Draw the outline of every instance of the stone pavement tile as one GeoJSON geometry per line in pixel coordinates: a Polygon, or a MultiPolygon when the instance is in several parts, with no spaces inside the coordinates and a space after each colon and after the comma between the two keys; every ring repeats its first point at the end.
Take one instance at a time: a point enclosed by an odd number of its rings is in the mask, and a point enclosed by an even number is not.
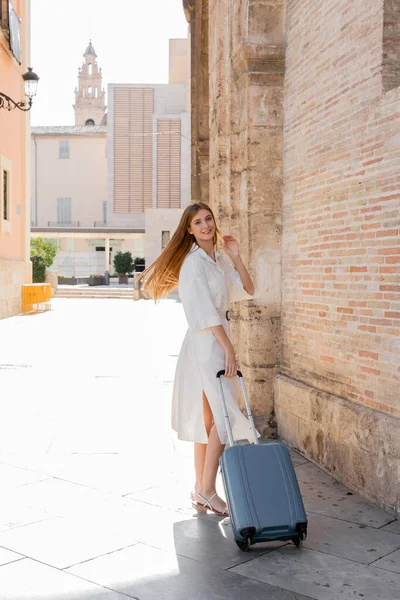
{"type": "Polygon", "coordinates": [[[393,519],[388,514],[354,494],[347,488],[335,480],[329,475],[317,468],[314,464],[309,463],[298,466],[296,471],[305,506],[307,512],[312,512],[356,523],[378,528],[390,522],[393,519]]]}
{"type": "MultiPolygon", "coordinates": [[[[372,566],[377,567],[400,574],[400,549],[386,556],[385,557],[374,562],[372,566]]],[[[400,596],[400,589],[399,591],[399,598],[400,596]]]]}
{"type": "Polygon", "coordinates": [[[65,568],[75,564],[127,546],[135,543],[133,537],[128,534],[114,532],[90,525],[86,525],[65,519],[55,518],[20,527],[0,534],[0,546],[21,553],[28,557],[58,568],[65,568]]]}
{"type": "Polygon", "coordinates": [[[380,558],[385,556],[400,548],[400,536],[395,534],[353,523],[312,513],[309,514],[308,535],[304,543],[306,548],[323,552],[365,564],[369,564],[380,558]]]}
{"type": "Polygon", "coordinates": [[[145,489],[157,482],[161,482],[167,479],[169,475],[165,465],[154,455],[142,451],[140,461],[132,457],[124,457],[115,454],[109,455],[69,455],[65,457],[60,457],[56,463],[59,467],[55,470],[57,478],[67,482],[79,484],[90,488],[115,494],[124,495],[136,490],[145,489]]]}
{"type": "MultiPolygon", "coordinates": [[[[178,555],[193,559],[213,567],[224,569],[240,564],[249,559],[249,556],[238,548],[233,538],[231,526],[223,523],[223,519],[219,523],[212,520],[194,518],[180,521],[175,523],[173,529],[173,542],[168,549],[174,552],[178,555]]],[[[281,547],[287,542],[270,542],[256,545],[252,553],[252,558],[281,547]]],[[[158,543],[154,545],[150,539],[147,544],[161,547],[158,543]]]]}
{"type": "Polygon", "coordinates": [[[289,448],[289,452],[293,463],[295,467],[308,463],[309,461],[304,457],[293,449],[289,448]]]}
{"type": "Polygon", "coordinates": [[[3,489],[8,489],[12,486],[26,484],[43,480],[47,477],[42,474],[19,467],[6,464],[0,462],[0,479],[3,489]]]}
{"type": "Polygon", "coordinates": [[[71,574],[29,559],[25,559],[0,567],[0,600],[126,600],[126,596],[114,591],[106,589],[102,586],[86,581],[71,574]]]}
{"type": "Polygon", "coordinates": [[[53,517],[54,515],[46,506],[45,502],[41,505],[37,505],[29,496],[28,490],[33,484],[25,484],[20,486],[16,486],[11,488],[2,488],[7,491],[0,495],[0,532],[4,532],[24,525],[53,517]]]}
{"type": "Polygon", "coordinates": [[[76,484],[54,478],[50,478],[43,481],[15,488],[13,495],[9,497],[10,502],[14,501],[18,507],[26,507],[27,511],[36,511],[42,519],[56,516],[61,517],[88,519],[94,521],[101,519],[102,514],[115,510],[119,503],[123,503],[123,498],[76,484]]]}
{"type": "Polygon", "coordinates": [[[396,533],[400,535],[400,520],[395,520],[381,528],[384,531],[390,531],[394,533],[396,533]]]}
{"type": "Polygon", "coordinates": [[[302,596],[249,579],[227,571],[215,569],[192,560],[144,545],[137,545],[72,567],[67,571],[89,580],[142,600],[267,600],[308,600],[302,596]]]}
{"type": "MultiPolygon", "coordinates": [[[[121,543],[121,547],[131,545],[136,541],[163,550],[179,554],[188,558],[223,568],[227,568],[245,561],[245,555],[238,548],[233,540],[230,525],[224,524],[225,520],[212,514],[199,517],[157,507],[146,503],[128,499],[124,505],[120,505],[119,510],[108,514],[103,514],[102,527],[115,534],[121,543]]],[[[276,544],[260,545],[256,551],[258,554],[272,550],[282,544],[276,544]]]]}
{"type": "Polygon", "coordinates": [[[234,568],[230,572],[234,572],[253,579],[271,584],[307,596],[316,600],[354,600],[355,598],[365,600],[398,600],[400,589],[400,575],[374,567],[362,565],[342,558],[303,548],[299,550],[289,544],[277,550],[234,568]]]}
{"type": "Polygon", "coordinates": [[[3,565],[20,560],[24,558],[22,555],[0,547],[0,566],[3,565]]]}

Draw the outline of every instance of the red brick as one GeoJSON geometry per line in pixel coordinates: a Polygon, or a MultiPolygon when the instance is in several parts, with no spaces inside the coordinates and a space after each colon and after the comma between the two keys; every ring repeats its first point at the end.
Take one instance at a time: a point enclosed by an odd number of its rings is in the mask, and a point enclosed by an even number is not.
{"type": "Polygon", "coordinates": [[[363,371],[372,375],[377,375],[381,374],[381,370],[377,369],[369,368],[371,367],[366,367],[362,366],[361,369],[363,371]]]}
{"type": "Polygon", "coordinates": [[[368,268],[366,266],[362,267],[351,266],[350,269],[350,273],[361,272],[367,272],[368,270],[368,268]]]}
{"type": "Polygon", "coordinates": [[[371,358],[377,360],[379,356],[378,353],[372,353],[374,352],[360,350],[359,352],[359,356],[362,357],[367,358],[371,358]]]}

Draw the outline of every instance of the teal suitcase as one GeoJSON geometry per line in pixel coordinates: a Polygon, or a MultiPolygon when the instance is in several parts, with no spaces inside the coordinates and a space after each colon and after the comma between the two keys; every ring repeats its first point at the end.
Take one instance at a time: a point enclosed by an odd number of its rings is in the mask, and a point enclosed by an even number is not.
{"type": "Polygon", "coordinates": [[[291,540],[298,548],[307,535],[307,518],[296,475],[288,449],[285,445],[279,442],[259,443],[244,384],[242,373],[238,371],[251,429],[254,437],[254,444],[235,445],[227,411],[221,378],[226,371],[220,371],[216,374],[220,384],[221,399],[229,444],[224,451],[220,460],[221,471],[234,538],[239,548],[247,552],[252,544],[278,540],[286,541],[291,540]]]}

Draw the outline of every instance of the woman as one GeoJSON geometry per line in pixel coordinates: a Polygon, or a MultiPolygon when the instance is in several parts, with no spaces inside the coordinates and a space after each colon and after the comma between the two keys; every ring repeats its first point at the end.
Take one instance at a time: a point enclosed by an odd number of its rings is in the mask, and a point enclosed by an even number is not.
{"type": "Polygon", "coordinates": [[[230,421],[235,439],[252,439],[248,420],[240,411],[237,401],[240,392],[236,375],[237,365],[234,349],[231,342],[228,321],[228,308],[231,301],[250,299],[255,290],[253,282],[240,257],[238,242],[231,236],[223,236],[223,249],[230,258],[233,265],[216,251],[218,231],[212,211],[207,204],[200,202],[191,204],[185,209],[177,229],[168,245],[158,259],[142,275],[148,275],[145,287],[156,300],[167,294],[179,284],[179,293],[189,328],[182,345],[177,365],[174,384],[172,407],[172,427],[178,434],[178,439],[194,442],[195,488],[191,495],[193,505],[199,510],[210,510],[221,516],[229,515],[226,504],[216,491],[216,480],[220,456],[227,439],[216,375],[219,370],[225,369],[224,389],[230,421]]]}

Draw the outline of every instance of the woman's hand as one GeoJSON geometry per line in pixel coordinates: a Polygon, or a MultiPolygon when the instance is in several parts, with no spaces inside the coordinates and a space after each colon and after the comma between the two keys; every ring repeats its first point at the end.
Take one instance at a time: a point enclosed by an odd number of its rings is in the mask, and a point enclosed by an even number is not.
{"type": "Polygon", "coordinates": [[[234,351],[233,346],[232,346],[225,349],[225,376],[228,377],[233,377],[237,375],[237,362],[236,360],[234,351]]]}
{"type": "Polygon", "coordinates": [[[233,259],[239,257],[239,245],[237,241],[234,237],[229,235],[225,235],[224,237],[223,235],[223,250],[233,259]]]}

